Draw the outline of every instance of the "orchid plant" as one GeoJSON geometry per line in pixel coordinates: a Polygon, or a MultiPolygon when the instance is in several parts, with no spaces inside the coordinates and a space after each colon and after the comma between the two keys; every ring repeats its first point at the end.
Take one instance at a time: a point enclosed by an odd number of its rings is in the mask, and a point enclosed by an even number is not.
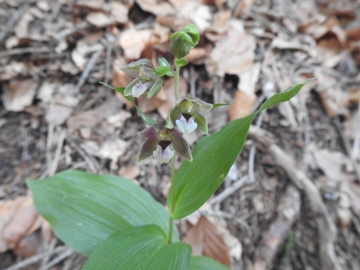
{"type": "Polygon", "coordinates": [[[102,84],[121,93],[134,105],[141,118],[148,126],[137,134],[144,140],[138,157],[138,161],[153,157],[160,163],[171,163],[171,186],[167,197],[168,211],[151,197],[151,195],[128,179],[110,175],[96,175],[74,170],[64,171],[46,179],[32,181],[28,181],[38,211],[51,225],[56,235],[68,245],[89,258],[83,269],[99,269],[110,270],[114,269],[185,270],[223,270],[227,267],[207,257],[191,257],[191,246],[180,242],[178,230],[173,221],[183,218],[199,209],[212,195],[224,180],[231,167],[241,152],[251,123],[257,114],[275,104],[289,100],[298,93],[304,84],[300,84],[284,92],[274,95],[254,112],[246,117],[232,121],[216,133],[208,135],[208,126],[206,115],[211,110],[227,104],[211,104],[191,95],[180,97],[179,84],[180,68],[188,63],[184,58],[198,43],[200,36],[195,25],[190,25],[170,36],[170,50],[175,57],[175,70],[164,57],[159,59],[159,66],[155,67],[149,59],[141,59],[125,66],[120,69],[135,79],[126,87],[114,87],[104,83],[102,84]],[[149,99],[161,92],[164,76],[174,77],[174,91],[175,101],[166,120],[160,123],[156,122],[137,107],[134,99],[145,94],[149,99]],[[183,136],[192,132],[200,132],[206,136],[199,140],[192,151],[183,136]],[[177,172],[175,172],[177,153],[182,161],[177,172]]]}

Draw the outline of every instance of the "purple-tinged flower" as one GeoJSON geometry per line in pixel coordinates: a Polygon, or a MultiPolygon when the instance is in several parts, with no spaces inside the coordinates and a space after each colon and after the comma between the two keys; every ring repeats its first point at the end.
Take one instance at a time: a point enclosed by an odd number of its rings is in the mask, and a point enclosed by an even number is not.
{"type": "Polygon", "coordinates": [[[149,127],[138,133],[145,141],[141,149],[138,157],[138,161],[145,159],[153,155],[160,163],[168,163],[175,153],[175,151],[177,152],[189,161],[193,161],[190,149],[186,141],[183,137],[181,133],[175,128],[166,128],[164,122],[153,126],[149,127]]]}
{"type": "Polygon", "coordinates": [[[119,69],[125,73],[131,76],[137,78],[131,82],[126,88],[124,92],[124,96],[131,96],[138,97],[144,93],[148,93],[147,98],[150,98],[160,92],[163,82],[161,78],[156,75],[154,67],[150,60],[146,59],[141,59],[131,63],[119,69]]]}
{"type": "Polygon", "coordinates": [[[207,119],[206,119],[205,115],[212,109],[213,105],[205,102],[191,95],[187,95],[179,100],[175,106],[171,110],[167,122],[166,127],[169,128],[177,127],[181,131],[184,133],[190,133],[194,130],[200,130],[204,135],[208,133],[207,119]]]}

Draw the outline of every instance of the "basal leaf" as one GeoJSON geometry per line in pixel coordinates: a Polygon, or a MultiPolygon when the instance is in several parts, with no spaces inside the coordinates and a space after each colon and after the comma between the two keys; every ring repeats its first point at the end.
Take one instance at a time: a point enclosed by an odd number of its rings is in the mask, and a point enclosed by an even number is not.
{"type": "MultiPolygon", "coordinates": [[[[111,175],[96,175],[78,171],[64,171],[46,179],[40,180],[28,181],[27,183],[33,194],[35,204],[38,211],[51,225],[56,235],[68,245],[72,247],[81,253],[88,255],[92,252],[94,248],[109,236],[130,227],[151,224],[157,225],[164,233],[168,232],[169,215],[162,205],[155,201],[148,192],[135,184],[131,180],[111,175]]],[[[175,227],[174,239],[178,242],[178,234],[175,227]]]]}
{"type": "Polygon", "coordinates": [[[174,183],[169,191],[168,202],[168,206],[172,213],[173,219],[180,219],[192,213],[201,207],[210,197],[222,183],[236,159],[242,151],[251,122],[257,114],[273,105],[286,101],[295,96],[300,90],[305,83],[296,86],[288,90],[273,96],[268,100],[255,112],[243,118],[232,121],[226,125],[223,129],[216,133],[209,136],[205,137],[198,141],[192,153],[193,157],[193,162],[184,161],[176,174],[174,183]],[[175,199],[172,197],[175,193],[175,199]]]}
{"type": "Polygon", "coordinates": [[[103,82],[98,82],[101,84],[111,89],[115,90],[120,93],[135,107],[139,114],[142,119],[147,125],[152,126],[158,123],[142,111],[140,109],[136,104],[132,97],[130,96],[125,96],[124,94],[125,88],[123,87],[114,87],[110,85],[103,82]]]}
{"type": "Polygon", "coordinates": [[[214,260],[210,258],[200,256],[202,257],[192,257],[190,270],[229,270],[229,268],[214,260]]]}
{"type": "Polygon", "coordinates": [[[83,268],[83,270],[122,270],[126,269],[167,270],[185,270],[190,268],[191,252],[191,248],[189,245],[182,243],[167,244],[165,235],[159,227],[152,225],[128,228],[121,232],[110,236],[96,248],[83,268]]]}

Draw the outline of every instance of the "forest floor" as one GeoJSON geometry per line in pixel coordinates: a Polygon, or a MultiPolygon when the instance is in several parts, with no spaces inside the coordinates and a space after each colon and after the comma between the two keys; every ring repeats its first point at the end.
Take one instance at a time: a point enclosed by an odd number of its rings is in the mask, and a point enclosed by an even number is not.
{"type": "MultiPolygon", "coordinates": [[[[36,213],[25,180],[45,178],[67,169],[75,169],[94,173],[119,175],[131,179],[150,192],[155,199],[165,205],[170,178],[169,164],[160,165],[152,158],[137,163],[137,156],[142,143],[137,133],[146,127],[132,107],[120,95],[98,83],[102,81],[115,86],[126,86],[132,80],[118,68],[140,58],[150,58],[157,66],[157,58],[164,57],[172,64],[174,59],[169,50],[168,36],[192,22],[201,32],[201,41],[187,58],[190,64],[181,70],[180,90],[182,95],[190,93],[210,103],[230,102],[231,106],[217,108],[208,115],[209,133],[217,132],[231,120],[245,116],[254,111],[266,98],[316,76],[292,101],[268,109],[255,119],[243,151],[216,193],[200,210],[177,224],[185,242],[197,247],[197,255],[207,255],[235,269],[351,269],[360,270],[360,116],[359,107],[360,85],[360,5],[358,1],[322,0],[241,0],[124,0],[118,1],[96,0],[0,0],[0,269],[80,269],[86,258],[68,248],[52,234],[47,223],[36,213]]],[[[166,80],[159,95],[149,100],[142,97],[136,100],[139,107],[157,121],[165,119],[173,103],[173,79],[166,80]]],[[[202,135],[194,133],[186,137],[192,147],[202,135]]]]}

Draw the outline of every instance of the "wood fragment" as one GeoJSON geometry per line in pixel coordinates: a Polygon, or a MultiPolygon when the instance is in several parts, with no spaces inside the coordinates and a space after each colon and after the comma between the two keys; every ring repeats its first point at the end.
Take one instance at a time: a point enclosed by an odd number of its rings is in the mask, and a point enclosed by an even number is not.
{"type": "Polygon", "coordinates": [[[300,193],[295,187],[291,185],[286,190],[285,194],[282,198],[278,207],[278,215],[276,219],[271,223],[268,230],[264,234],[257,248],[254,261],[254,270],[261,270],[270,269],[273,262],[279,250],[280,250],[289,234],[290,231],[293,224],[299,216],[300,210],[301,201],[300,197],[300,193]]]}
{"type": "Polygon", "coordinates": [[[309,201],[312,210],[315,214],[315,220],[318,227],[320,251],[320,258],[322,265],[322,269],[327,270],[342,270],[339,261],[334,249],[334,245],[337,234],[337,229],[335,223],[322,199],[319,191],[315,185],[306,175],[304,171],[299,168],[299,164],[293,157],[286,153],[278,146],[273,142],[274,135],[260,128],[251,125],[248,136],[257,141],[267,153],[273,157],[275,163],[282,167],[285,170],[293,184],[304,193],[309,201]]]}

